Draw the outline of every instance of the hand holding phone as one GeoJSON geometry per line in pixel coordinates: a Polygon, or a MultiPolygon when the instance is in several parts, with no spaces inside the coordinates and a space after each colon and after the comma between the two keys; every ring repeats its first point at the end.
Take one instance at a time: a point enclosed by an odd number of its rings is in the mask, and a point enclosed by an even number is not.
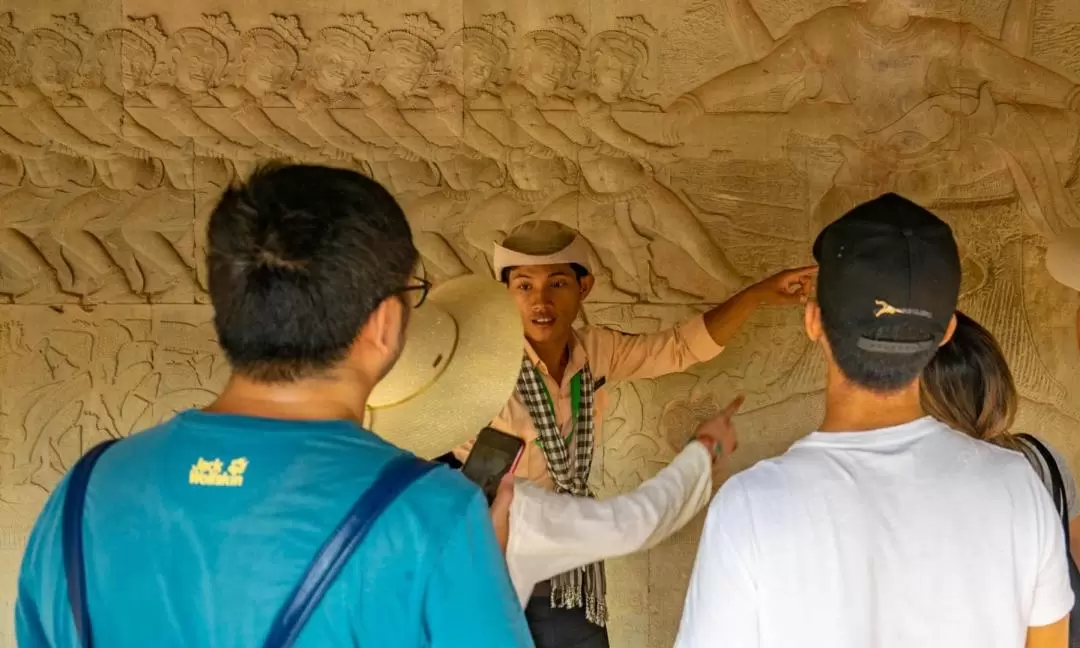
{"type": "Polygon", "coordinates": [[[501,480],[513,467],[525,443],[520,439],[488,427],[481,431],[462,469],[463,475],[481,487],[490,506],[494,500],[501,480]]]}

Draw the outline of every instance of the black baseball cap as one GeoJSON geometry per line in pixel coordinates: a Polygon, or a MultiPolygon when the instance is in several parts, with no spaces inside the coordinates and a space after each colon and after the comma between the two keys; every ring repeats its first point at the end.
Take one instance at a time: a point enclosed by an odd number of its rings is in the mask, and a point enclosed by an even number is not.
{"type": "Polygon", "coordinates": [[[875,353],[907,355],[920,353],[936,347],[940,343],[957,308],[961,276],[959,253],[951,228],[928,210],[894,193],[889,193],[855,207],[823,230],[814,242],[813,253],[819,265],[817,295],[825,327],[841,323],[859,335],[857,344],[860,349],[875,353]]]}

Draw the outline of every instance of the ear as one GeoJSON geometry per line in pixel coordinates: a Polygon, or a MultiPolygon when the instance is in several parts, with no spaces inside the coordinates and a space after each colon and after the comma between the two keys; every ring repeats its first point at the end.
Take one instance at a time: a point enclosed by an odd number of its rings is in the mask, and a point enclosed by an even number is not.
{"type": "Polygon", "coordinates": [[[583,301],[591,292],[595,285],[595,278],[591,273],[579,279],[579,283],[581,288],[581,297],[583,301]]]}
{"type": "Polygon", "coordinates": [[[954,335],[957,327],[957,319],[954,313],[951,317],[944,336],[942,340],[939,344],[939,348],[944,345],[950,341],[954,335]]]}
{"type": "Polygon", "coordinates": [[[365,347],[367,351],[374,351],[381,357],[396,354],[401,341],[401,334],[407,313],[407,307],[402,299],[396,295],[385,299],[377,306],[359,333],[356,343],[365,347]]]}
{"type": "Polygon", "coordinates": [[[804,325],[805,331],[809,339],[815,343],[821,340],[823,333],[821,321],[821,312],[818,303],[814,301],[808,301],[805,306],[804,311],[804,325]]]}

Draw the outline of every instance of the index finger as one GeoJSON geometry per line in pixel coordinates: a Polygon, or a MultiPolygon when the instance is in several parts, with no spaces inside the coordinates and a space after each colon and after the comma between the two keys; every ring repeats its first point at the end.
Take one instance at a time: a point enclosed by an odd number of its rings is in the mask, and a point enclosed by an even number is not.
{"type": "Polygon", "coordinates": [[[729,419],[735,415],[745,401],[745,395],[740,394],[723,410],[722,415],[723,418],[729,419]]]}

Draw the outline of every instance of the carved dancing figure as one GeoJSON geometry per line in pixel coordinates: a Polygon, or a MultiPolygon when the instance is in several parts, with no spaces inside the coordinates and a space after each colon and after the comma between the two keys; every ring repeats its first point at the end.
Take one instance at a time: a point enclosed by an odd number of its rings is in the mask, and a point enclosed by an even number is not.
{"type": "Polygon", "coordinates": [[[31,122],[53,142],[93,161],[99,186],[64,204],[48,219],[36,224],[23,223],[24,230],[56,273],[60,289],[84,299],[104,287],[111,264],[93,235],[86,229],[89,223],[126,206],[133,198],[133,193],[158,187],[163,175],[161,164],[150,158],[145,150],[132,146],[106,129],[96,129],[92,139],[66,120],[56,109],[54,104],[67,102],[74,93],[78,71],[84,60],[84,51],[92,46],[89,31],[80,25],[74,15],[55,18],[53,28],[32,30],[24,42],[23,56],[29,67],[28,83],[12,90],[12,94],[31,122]]]}
{"type": "MultiPolygon", "coordinates": [[[[939,106],[934,118],[949,124],[965,124],[970,107],[952,114],[946,106],[969,106],[985,84],[983,103],[992,102],[994,120],[986,134],[994,149],[993,166],[983,164],[984,177],[999,171],[1008,176],[1038,231],[1046,235],[1080,224],[1080,211],[1064,190],[1064,180],[1073,176],[1080,146],[1080,87],[1068,79],[1021,57],[1030,43],[1031,7],[1029,0],[1014,0],[1007,11],[1002,41],[988,36],[973,25],[913,15],[911,0],[870,0],[864,4],[826,8],[793,28],[774,44],[764,57],[718,76],[679,98],[669,108],[680,140],[709,129],[707,113],[744,109],[749,101],[756,109],[784,113],[798,106],[806,107],[798,128],[823,139],[837,138],[848,152],[882,138],[873,135],[904,124],[904,117],[940,95],[956,95],[939,106]],[[889,69],[890,83],[873,82],[880,69],[889,69]]],[[[741,17],[734,23],[753,26],[761,24],[747,0],[729,0],[728,9],[741,17]]],[[[916,139],[954,143],[944,131],[925,134],[917,129],[905,135],[909,152],[916,139]]],[[[751,29],[752,53],[760,53],[768,30],[751,29]]],[[[823,198],[836,204],[832,212],[859,197],[823,198]]],[[[928,128],[924,119],[911,118],[906,127],[928,128]]],[[[938,149],[928,143],[924,153],[930,161],[938,149]]],[[[966,138],[958,135],[961,150],[970,146],[966,138]]],[[[955,150],[941,148],[941,155],[956,155],[955,150]]],[[[841,176],[859,175],[847,169],[841,176]]],[[[850,189],[856,194],[866,187],[850,189]]]]}
{"type": "Polygon", "coordinates": [[[157,81],[146,89],[145,96],[181,134],[193,141],[196,155],[205,155],[230,160],[237,174],[243,176],[253,169],[257,158],[274,158],[277,152],[264,145],[247,146],[231,139],[203,119],[194,109],[194,105],[204,103],[210,96],[210,91],[220,85],[228,62],[228,52],[224,43],[202,28],[186,27],[171,34],[162,46],[164,60],[158,63],[163,68],[157,81]]]}
{"type": "Polygon", "coordinates": [[[482,156],[462,149],[434,144],[402,115],[401,107],[409,102],[422,101],[423,92],[434,76],[437,56],[433,41],[442,34],[443,29],[425,13],[405,15],[405,27],[384,32],[375,42],[367,81],[359,86],[354,93],[365,107],[365,114],[399,145],[415,154],[430,170],[426,177],[415,174],[417,163],[412,163],[403,170],[400,163],[390,165],[391,186],[395,188],[413,227],[418,249],[423,257],[434,265],[441,277],[451,277],[468,273],[469,269],[442,234],[437,222],[432,224],[431,210],[440,208],[445,200],[440,183],[445,181],[440,164],[466,154],[477,160],[482,156]],[[412,171],[408,176],[401,170],[412,171]]]}
{"type": "MultiPolygon", "coordinates": [[[[575,78],[580,62],[580,43],[585,31],[571,16],[557,16],[550,21],[550,27],[527,34],[518,84],[509,85],[503,94],[504,103],[514,121],[541,145],[581,166],[583,181],[577,194],[568,194],[536,217],[562,221],[591,238],[615,242],[614,256],[650,299],[663,299],[673,292],[653,270],[648,245],[654,237],[665,238],[686,251],[703,270],[722,283],[725,293],[740,287],[742,280],[688,206],[669,189],[656,180],[650,160],[673,161],[671,148],[649,142],[622,129],[611,116],[611,102],[630,98],[648,59],[645,40],[625,32],[606,32],[598,36],[590,49],[590,71],[597,87],[609,100],[596,93],[582,94],[575,92],[575,78]],[[542,109],[559,106],[561,102],[573,108],[579,116],[585,142],[580,144],[547,120],[542,109]],[[613,215],[620,237],[605,236],[609,223],[595,222],[600,214],[613,215]],[[663,230],[655,224],[658,210],[665,222],[663,230]],[[601,232],[589,232],[597,226],[601,232]]],[[[625,19],[621,25],[644,27],[644,20],[625,19]]]]}
{"type": "Polygon", "coordinates": [[[388,184],[390,179],[385,172],[385,164],[402,160],[409,163],[418,162],[418,156],[398,145],[373,142],[337,119],[333,109],[344,104],[358,84],[370,57],[370,40],[376,35],[376,28],[361,14],[342,14],[340,23],[326,27],[319,31],[302,53],[301,62],[302,82],[291,89],[290,98],[297,111],[297,116],[322,138],[334,158],[347,159],[359,165],[366,174],[388,184]]]}
{"type": "Polygon", "coordinates": [[[152,83],[164,37],[157,28],[155,19],[130,19],[141,33],[128,29],[111,29],[97,36],[82,86],[75,91],[116,136],[151,153],[160,161],[171,184],[140,195],[127,209],[100,217],[86,226],[97,237],[126,278],[135,294],[154,295],[164,293],[195,273],[200,264],[196,259],[191,214],[192,192],[216,191],[227,185],[231,172],[223,160],[194,155],[190,139],[181,145],[141,125],[126,106],[126,102],[141,97],[152,83]]]}
{"type": "Polygon", "coordinates": [[[299,65],[298,48],[306,45],[307,39],[300,30],[295,18],[272,15],[274,28],[254,28],[240,35],[227,13],[205,16],[208,28],[230,50],[230,66],[224,73],[225,82],[210,89],[210,93],[230,110],[230,116],[260,142],[277,152],[277,157],[292,159],[301,162],[319,162],[323,156],[321,151],[302,141],[273,122],[262,108],[276,100],[285,105],[284,95],[291,85],[299,65]]]}
{"type": "Polygon", "coordinates": [[[364,107],[366,116],[380,128],[398,145],[406,149],[418,158],[417,162],[408,163],[400,162],[388,164],[389,186],[400,196],[417,197],[426,194],[438,186],[440,178],[436,163],[440,157],[450,157],[454,150],[433,144],[405,118],[399,106],[419,97],[421,84],[430,79],[437,53],[431,42],[442,33],[442,28],[424,14],[406,14],[406,27],[385,32],[375,41],[366,77],[352,92],[364,107]]]}
{"type": "Polygon", "coordinates": [[[507,41],[513,34],[513,26],[503,13],[483,15],[479,26],[468,26],[452,34],[440,50],[437,65],[438,79],[426,92],[438,117],[459,143],[450,154],[440,156],[436,163],[442,179],[442,188],[406,205],[406,212],[428,250],[427,256],[437,256],[444,260],[437,264],[444,275],[452,276],[469,272],[442,232],[453,218],[470,222],[473,210],[487,198],[491,191],[505,186],[507,147],[494,135],[479,124],[473,114],[474,104],[479,101],[498,102],[495,97],[508,69],[510,51],[507,41]]]}

